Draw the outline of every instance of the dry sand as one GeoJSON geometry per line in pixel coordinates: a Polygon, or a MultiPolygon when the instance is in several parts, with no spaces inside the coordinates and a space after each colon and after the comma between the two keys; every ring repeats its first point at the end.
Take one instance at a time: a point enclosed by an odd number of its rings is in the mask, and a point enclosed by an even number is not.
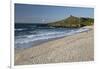
{"type": "Polygon", "coordinates": [[[69,36],[55,40],[49,41],[38,46],[33,47],[22,50],[19,52],[15,52],[15,65],[23,65],[34,64],[38,64],[53,63],[69,62],[89,61],[93,61],[94,59],[94,35],[93,26],[89,26],[84,28],[90,28],[91,30],[87,32],[84,32],[80,33],[70,36],[69,36]]]}

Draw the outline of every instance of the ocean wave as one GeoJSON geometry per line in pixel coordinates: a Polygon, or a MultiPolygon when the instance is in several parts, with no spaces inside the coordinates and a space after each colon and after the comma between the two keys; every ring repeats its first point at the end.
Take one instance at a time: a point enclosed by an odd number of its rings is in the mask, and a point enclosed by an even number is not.
{"type": "MultiPolygon", "coordinates": [[[[50,31],[43,33],[39,34],[35,34],[34,36],[34,34],[28,35],[24,35],[24,38],[21,38],[21,35],[20,38],[15,40],[15,43],[18,44],[23,44],[36,41],[41,40],[49,39],[54,38],[62,37],[75,34],[78,33],[88,31],[90,29],[83,28],[79,28],[81,29],[74,30],[70,30],[70,32],[66,31],[61,32],[63,31],[59,32],[54,31],[56,32],[48,32],[50,31]]],[[[22,35],[22,37],[23,37],[23,36],[22,35]]]]}
{"type": "Polygon", "coordinates": [[[22,31],[27,29],[21,28],[17,29],[14,30],[16,31],[22,31]]]}

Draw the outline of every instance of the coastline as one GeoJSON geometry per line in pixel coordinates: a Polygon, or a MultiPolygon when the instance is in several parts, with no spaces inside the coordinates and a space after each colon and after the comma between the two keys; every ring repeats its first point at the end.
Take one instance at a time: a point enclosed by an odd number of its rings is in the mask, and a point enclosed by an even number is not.
{"type": "Polygon", "coordinates": [[[43,43],[36,46],[34,46],[30,48],[24,49],[19,52],[15,52],[15,58],[14,62],[15,60],[15,65],[21,65],[36,64],[54,63],[63,62],[71,62],[86,61],[93,61],[94,59],[94,38],[93,31],[94,33],[93,29],[93,26],[87,26],[83,28],[88,28],[92,29],[86,32],[83,32],[69,36],[64,37],[57,39],[51,40],[43,43]]]}

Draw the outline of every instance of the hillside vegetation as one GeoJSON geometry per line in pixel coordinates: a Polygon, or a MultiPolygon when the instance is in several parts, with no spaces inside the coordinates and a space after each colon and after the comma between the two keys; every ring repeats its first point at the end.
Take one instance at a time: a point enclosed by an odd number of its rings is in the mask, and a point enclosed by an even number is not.
{"type": "Polygon", "coordinates": [[[86,26],[93,25],[94,24],[94,20],[95,19],[91,18],[79,17],[81,18],[70,15],[69,17],[63,20],[51,23],[48,24],[49,27],[64,27],[64,28],[68,27],[66,28],[71,27],[76,28],[86,26]]]}

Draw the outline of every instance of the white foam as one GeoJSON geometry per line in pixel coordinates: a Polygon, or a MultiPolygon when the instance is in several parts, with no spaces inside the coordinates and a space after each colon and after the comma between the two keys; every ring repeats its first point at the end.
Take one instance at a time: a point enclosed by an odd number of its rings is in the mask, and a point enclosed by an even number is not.
{"type": "Polygon", "coordinates": [[[19,29],[15,29],[15,31],[22,31],[27,29],[22,28],[24,29],[20,28],[19,29]]]}
{"type": "Polygon", "coordinates": [[[15,43],[18,44],[24,44],[22,43],[26,44],[25,43],[33,42],[38,40],[42,40],[46,39],[55,38],[66,36],[75,34],[76,33],[87,31],[90,30],[85,28],[81,28],[75,31],[73,30],[72,29],[69,33],[65,31],[63,32],[50,32],[46,33],[46,32],[41,34],[35,35],[27,35],[25,36],[24,34],[24,37],[27,37],[25,38],[16,39],[15,43]]]}

